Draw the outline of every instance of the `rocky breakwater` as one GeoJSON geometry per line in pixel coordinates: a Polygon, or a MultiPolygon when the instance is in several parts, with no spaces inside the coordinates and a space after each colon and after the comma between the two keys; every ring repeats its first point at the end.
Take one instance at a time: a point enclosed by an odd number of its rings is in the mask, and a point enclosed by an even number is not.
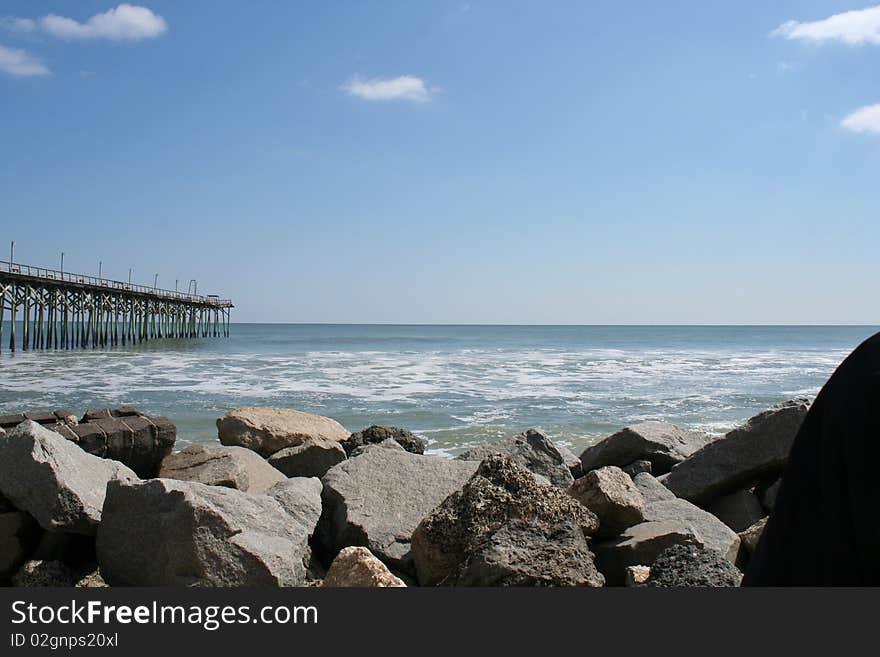
{"type": "Polygon", "coordinates": [[[424,454],[425,441],[402,428],[372,426],[352,434],[332,419],[284,409],[238,408],[218,420],[218,444],[191,446],[172,454],[166,445],[174,426],[127,409],[88,414],[80,420],[62,412],[42,415],[43,422],[19,415],[0,436],[0,581],[22,585],[298,586],[303,585],[400,587],[409,586],[728,586],[737,584],[772,506],[782,468],[808,404],[800,399],[767,410],[724,436],[710,436],[653,421],[625,428],[601,440],[577,457],[537,429],[468,451],[454,459],[424,454]],[[151,436],[155,465],[131,459],[133,442],[107,440],[103,451],[74,431],[76,426],[97,424],[107,436],[134,436],[138,425],[151,436]],[[119,419],[129,430],[106,432],[119,419]]]}

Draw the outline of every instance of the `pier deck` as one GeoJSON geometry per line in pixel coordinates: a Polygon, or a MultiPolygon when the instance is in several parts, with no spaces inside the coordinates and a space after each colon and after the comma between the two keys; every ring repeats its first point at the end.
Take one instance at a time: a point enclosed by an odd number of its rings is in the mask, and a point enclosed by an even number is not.
{"type": "Polygon", "coordinates": [[[212,295],[202,296],[4,261],[0,261],[0,348],[16,349],[16,328],[20,330],[20,349],[50,349],[99,348],[167,338],[228,337],[233,301],[212,295]],[[4,341],[4,329],[9,331],[8,342],[4,341]]]}

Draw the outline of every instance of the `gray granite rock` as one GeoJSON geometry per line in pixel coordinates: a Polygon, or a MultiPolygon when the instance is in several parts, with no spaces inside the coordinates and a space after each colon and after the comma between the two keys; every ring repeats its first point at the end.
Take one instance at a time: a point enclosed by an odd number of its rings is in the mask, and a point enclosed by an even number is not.
{"type": "Polygon", "coordinates": [[[663,500],[668,500],[675,499],[675,495],[651,474],[645,473],[638,473],[633,477],[633,481],[646,503],[663,500]]]}
{"type": "Polygon", "coordinates": [[[501,454],[507,456],[524,468],[549,480],[552,484],[564,488],[570,486],[573,480],[570,468],[563,453],[542,431],[530,429],[520,434],[494,442],[485,444],[469,450],[458,456],[458,460],[481,461],[493,454],[501,454]]]}
{"type": "Polygon", "coordinates": [[[221,486],[237,489],[244,492],[261,493],[287,478],[253,451],[242,447],[198,444],[190,446],[165,458],[160,468],[159,477],[164,478],[198,482],[208,485],[221,486]]]}
{"type": "Polygon", "coordinates": [[[347,458],[345,450],[340,442],[321,439],[309,438],[299,445],[282,449],[268,458],[269,464],[288,477],[322,477],[329,469],[347,458]]]}
{"type": "Polygon", "coordinates": [[[626,528],[643,521],[644,499],[630,477],[619,468],[612,466],[606,466],[588,472],[569,487],[569,494],[598,516],[600,524],[597,535],[602,536],[614,535],[626,528]]]}
{"type": "Polygon", "coordinates": [[[718,518],[735,532],[742,532],[757,522],[766,515],[763,508],[755,494],[749,490],[740,490],[718,498],[706,507],[708,511],[718,518]]]}

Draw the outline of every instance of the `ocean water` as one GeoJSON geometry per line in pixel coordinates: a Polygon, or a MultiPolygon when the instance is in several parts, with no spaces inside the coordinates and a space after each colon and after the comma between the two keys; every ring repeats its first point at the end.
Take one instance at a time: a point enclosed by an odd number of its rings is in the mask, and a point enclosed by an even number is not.
{"type": "Polygon", "coordinates": [[[215,419],[236,406],[263,405],[292,408],[334,417],[352,431],[374,423],[408,428],[428,439],[430,450],[448,454],[531,427],[542,427],[551,437],[578,450],[624,425],[650,419],[668,420],[685,427],[722,432],[772,404],[797,396],[814,396],[841,360],[877,327],[705,327],[286,325],[233,324],[231,338],[159,341],[98,351],[0,353],[0,413],[67,408],[79,414],[90,408],[132,405],[151,414],[168,415],[178,426],[179,444],[216,441],[215,419]]]}

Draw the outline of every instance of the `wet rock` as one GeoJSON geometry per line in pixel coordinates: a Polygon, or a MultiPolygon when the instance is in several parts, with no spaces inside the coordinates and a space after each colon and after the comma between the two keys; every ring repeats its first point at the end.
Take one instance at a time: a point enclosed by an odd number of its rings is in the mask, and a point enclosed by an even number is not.
{"type": "Polygon", "coordinates": [[[669,423],[652,421],[627,427],[606,438],[585,450],[581,455],[584,472],[611,464],[620,467],[627,466],[637,460],[647,460],[651,462],[653,474],[657,475],[666,473],[676,464],[683,461],[695,452],[709,443],[712,439],[704,433],[684,430],[669,423]]]}
{"type": "Polygon", "coordinates": [[[12,578],[13,586],[30,588],[45,587],[72,587],[77,580],[76,573],[63,563],[56,561],[46,561],[32,560],[25,563],[21,568],[12,578]]]}
{"type": "Polygon", "coordinates": [[[530,429],[513,437],[490,443],[471,449],[458,456],[458,460],[481,461],[494,454],[506,455],[523,468],[548,479],[552,484],[564,488],[570,486],[573,480],[570,468],[560,450],[543,432],[534,429],[530,429]]]}
{"type": "Polygon", "coordinates": [[[30,514],[44,529],[89,535],[93,535],[100,520],[108,482],[120,480],[137,480],[136,474],[121,463],[92,456],[59,435],[29,420],[25,420],[13,430],[0,438],[0,493],[18,508],[30,514]]]}
{"type": "Polygon", "coordinates": [[[659,481],[649,473],[638,473],[633,478],[633,482],[641,494],[646,503],[663,500],[668,500],[675,499],[675,495],[659,481]]]}
{"type": "Polygon", "coordinates": [[[242,447],[215,445],[192,445],[165,458],[160,467],[159,477],[164,478],[198,482],[208,485],[223,486],[253,493],[261,493],[287,478],[256,453],[242,447]]]}
{"type": "Polygon", "coordinates": [[[398,443],[404,450],[414,454],[423,454],[427,443],[422,439],[407,430],[393,427],[385,427],[377,425],[373,425],[363,430],[353,433],[341,443],[347,455],[351,456],[355,449],[369,445],[382,443],[390,439],[398,443]]]}
{"type": "Polygon", "coordinates": [[[664,550],[652,564],[650,577],[645,584],[650,587],[738,587],[743,575],[730,561],[713,550],[695,545],[676,545],[664,550]]]}
{"type": "Polygon", "coordinates": [[[528,587],[545,586],[600,587],[604,585],[604,578],[598,571],[581,527],[571,520],[551,525],[535,517],[525,520],[513,520],[503,525],[490,535],[469,554],[460,572],[444,583],[460,586],[507,586],[528,587]]]}
{"type": "Polygon", "coordinates": [[[330,468],[346,459],[346,454],[340,442],[309,438],[299,445],[282,449],[270,456],[268,460],[269,464],[288,477],[322,477],[330,468]]]}
{"type": "Polygon", "coordinates": [[[423,585],[434,585],[456,575],[472,553],[501,527],[514,520],[537,520],[552,527],[566,521],[574,521],[585,536],[594,534],[599,525],[598,518],[589,510],[557,487],[538,483],[532,474],[506,456],[494,455],[484,460],[474,474],[420,522],[412,537],[412,551],[419,582],[423,585]]]}
{"type": "Polygon", "coordinates": [[[644,499],[630,477],[619,468],[611,465],[587,472],[585,476],[575,481],[569,489],[569,494],[598,516],[600,524],[598,534],[606,536],[616,534],[628,527],[644,521],[643,513],[644,499]]]}
{"type": "Polygon", "coordinates": [[[753,485],[760,480],[780,473],[787,459],[792,443],[809,408],[808,400],[793,400],[769,409],[752,418],[748,422],[698,451],[671,470],[664,484],[678,496],[698,504],[706,504],[721,496],[753,485]]]}
{"type": "Polygon", "coordinates": [[[328,440],[340,442],[346,440],[350,434],[335,420],[325,417],[288,409],[282,409],[263,407],[244,407],[235,409],[217,420],[219,438],[222,445],[240,446],[250,449],[267,458],[279,450],[302,444],[307,438],[328,440]]]}
{"type": "Polygon", "coordinates": [[[328,570],[323,582],[322,587],[404,587],[407,585],[402,580],[391,573],[386,566],[365,547],[352,546],[343,549],[336,557],[328,570]]]}
{"type": "Polygon", "coordinates": [[[375,556],[391,567],[411,572],[410,540],[414,530],[425,517],[450,494],[460,488],[476,470],[478,464],[416,454],[374,446],[366,449],[361,455],[339,463],[328,471],[323,478],[323,512],[318,531],[318,538],[325,555],[334,555],[345,546],[367,546],[375,556]]]}
{"type": "Polygon", "coordinates": [[[104,579],[112,586],[296,586],[305,582],[306,566],[310,553],[308,539],[311,529],[303,525],[272,496],[249,494],[230,488],[169,479],[154,479],[137,482],[111,482],[108,486],[103,518],[98,531],[96,544],[98,561],[104,579]]]}
{"type": "Polygon", "coordinates": [[[755,494],[748,490],[742,490],[720,497],[705,508],[723,522],[735,532],[742,532],[765,516],[764,510],[755,494]]]}

